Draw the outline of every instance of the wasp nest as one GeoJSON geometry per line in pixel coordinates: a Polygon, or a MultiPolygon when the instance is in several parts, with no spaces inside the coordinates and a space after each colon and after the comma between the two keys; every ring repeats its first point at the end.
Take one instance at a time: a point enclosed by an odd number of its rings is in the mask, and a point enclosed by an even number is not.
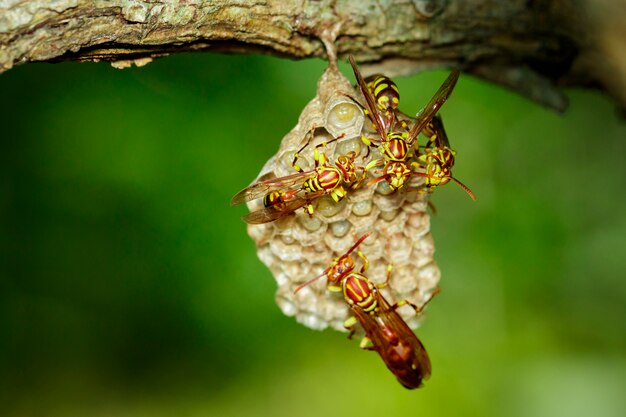
{"type": "MultiPolygon", "coordinates": [[[[359,248],[371,263],[365,274],[373,283],[385,283],[387,266],[392,263],[393,269],[389,285],[381,291],[389,302],[394,302],[405,299],[418,306],[423,306],[431,297],[438,286],[440,272],[433,258],[434,248],[427,211],[427,195],[404,189],[392,192],[385,180],[375,185],[362,187],[355,191],[349,190],[347,196],[338,203],[327,196],[315,200],[315,213],[311,217],[302,210],[271,223],[248,225],[248,233],[256,243],[259,258],[272,272],[278,284],[276,300],[284,314],[296,317],[297,321],[311,328],[323,329],[329,326],[344,331],[343,323],[349,316],[349,308],[342,295],[326,291],[324,277],[294,294],[294,289],[300,284],[322,273],[336,257],[341,255],[352,246],[359,237],[368,232],[373,232],[359,248]]],[[[381,155],[375,150],[369,151],[360,139],[361,134],[375,135],[371,122],[364,115],[362,108],[354,102],[360,95],[334,65],[330,65],[319,81],[317,95],[304,109],[296,126],[283,139],[277,154],[268,161],[255,181],[295,174],[291,164],[295,153],[304,145],[314,132],[310,145],[301,154],[298,163],[304,170],[314,169],[313,150],[315,146],[338,137],[341,139],[318,149],[330,158],[353,151],[357,154],[357,163],[363,166],[381,155]]],[[[398,311],[412,328],[418,327],[418,318],[411,306],[403,306],[398,311]]],[[[256,200],[247,204],[252,211],[262,208],[262,201],[256,200]]],[[[416,177],[410,185],[418,185],[423,180],[416,177]]]]}

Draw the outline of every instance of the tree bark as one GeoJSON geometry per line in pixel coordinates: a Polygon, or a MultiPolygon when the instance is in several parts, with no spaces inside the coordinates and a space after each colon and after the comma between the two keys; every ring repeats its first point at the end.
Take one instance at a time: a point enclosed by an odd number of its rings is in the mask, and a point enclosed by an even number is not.
{"type": "Polygon", "coordinates": [[[155,58],[177,52],[206,50],[241,53],[265,53],[293,58],[325,57],[327,53],[323,40],[343,59],[352,53],[359,62],[372,64],[370,69],[392,75],[413,73],[425,68],[459,66],[466,72],[509,87],[539,103],[558,110],[564,110],[568,102],[558,87],[569,86],[587,86],[599,88],[615,99],[622,109],[626,108],[626,52],[624,48],[626,8],[625,0],[463,0],[213,0],[148,1],[134,0],[0,0],[0,72],[26,62],[67,60],[90,61],[105,60],[120,68],[134,64],[145,65],[155,58]]]}

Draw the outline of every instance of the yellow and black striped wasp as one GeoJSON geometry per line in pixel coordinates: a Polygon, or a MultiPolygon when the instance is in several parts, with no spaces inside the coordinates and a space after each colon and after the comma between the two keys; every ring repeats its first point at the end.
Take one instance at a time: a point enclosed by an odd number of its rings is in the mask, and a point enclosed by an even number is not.
{"type": "MultiPolygon", "coordinates": [[[[368,89],[374,98],[376,106],[383,116],[384,126],[386,130],[392,129],[397,119],[397,111],[400,101],[400,93],[398,87],[392,79],[382,74],[375,74],[364,79],[368,89]]],[[[365,113],[369,115],[369,110],[365,109],[365,113]]]]}
{"type": "MultiPolygon", "coordinates": [[[[412,176],[419,176],[428,177],[428,173],[415,171],[421,165],[416,161],[412,161],[414,154],[414,146],[419,135],[430,122],[453,91],[460,74],[459,70],[454,69],[428,103],[419,113],[410,129],[403,123],[399,130],[385,111],[381,111],[376,99],[359,71],[354,59],[351,55],[349,59],[354,73],[357,80],[357,84],[365,100],[367,114],[370,118],[378,135],[378,138],[370,138],[362,136],[362,140],[367,146],[377,148],[383,156],[372,161],[365,167],[366,171],[375,167],[383,167],[382,175],[370,181],[368,186],[386,180],[392,190],[396,190],[402,188],[412,176]]],[[[389,107],[386,111],[395,113],[397,109],[389,107]]]]}
{"type": "Polygon", "coordinates": [[[255,183],[236,194],[231,201],[231,205],[236,205],[263,197],[263,208],[252,212],[242,217],[248,224],[258,224],[271,222],[284,217],[303,207],[310,216],[314,213],[313,201],[328,194],[336,202],[342,201],[347,192],[346,188],[354,189],[359,187],[364,177],[365,169],[355,165],[356,153],[352,152],[337,157],[334,162],[330,162],[324,153],[319,152],[319,148],[339,139],[334,139],[316,146],[314,153],[314,169],[305,172],[297,165],[298,155],[311,142],[315,129],[311,129],[311,135],[308,141],[295,155],[292,165],[297,173],[283,177],[271,179],[255,183]]]}
{"type": "Polygon", "coordinates": [[[320,275],[302,284],[295,289],[294,294],[321,277],[327,277],[327,290],[335,292],[341,291],[353,314],[343,325],[350,331],[350,338],[354,333],[356,324],[360,323],[366,335],[359,346],[363,349],[376,351],[389,369],[403,386],[409,389],[419,388],[431,373],[431,362],[423,345],[396,310],[402,305],[409,304],[419,313],[420,308],[407,301],[403,301],[390,305],[378,289],[388,285],[392,267],[387,267],[387,278],[386,283],[376,286],[364,274],[370,264],[367,259],[359,250],[357,254],[364,262],[358,273],[355,270],[355,264],[351,255],[370,234],[361,237],[346,253],[335,259],[329,267],[320,275]]]}
{"type": "Polygon", "coordinates": [[[439,115],[435,115],[429,123],[425,127],[423,132],[428,138],[428,142],[424,147],[422,152],[417,158],[420,164],[425,170],[425,185],[427,189],[432,190],[438,186],[446,184],[451,179],[467,192],[470,197],[474,200],[476,199],[472,191],[460,181],[452,176],[451,170],[455,162],[455,152],[450,147],[449,141],[443,125],[442,119],[439,115]]]}

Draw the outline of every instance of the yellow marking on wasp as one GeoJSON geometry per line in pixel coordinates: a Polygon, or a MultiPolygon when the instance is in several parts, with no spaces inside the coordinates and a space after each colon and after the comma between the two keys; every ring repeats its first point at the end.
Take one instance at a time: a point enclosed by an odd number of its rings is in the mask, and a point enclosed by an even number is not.
{"type": "Polygon", "coordinates": [[[373,347],[373,345],[372,341],[368,337],[364,337],[361,341],[359,346],[360,346],[361,349],[368,349],[372,347],[373,347]]]}
{"type": "Polygon", "coordinates": [[[344,189],[341,186],[331,192],[331,196],[335,202],[338,202],[345,197],[346,193],[344,189]]]}
{"type": "Polygon", "coordinates": [[[375,89],[374,94],[376,95],[380,94],[380,92],[387,88],[389,85],[383,82],[380,83],[380,84],[375,87],[375,89]]]}
{"type": "Polygon", "coordinates": [[[365,255],[359,250],[358,249],[357,254],[361,259],[362,259],[364,263],[362,268],[362,272],[366,271],[369,267],[369,261],[365,255]]]}
{"type": "Polygon", "coordinates": [[[345,320],[343,325],[344,325],[345,328],[350,328],[356,325],[357,321],[356,317],[352,316],[351,317],[345,320]]]}
{"type": "Polygon", "coordinates": [[[332,286],[327,286],[327,290],[331,292],[341,292],[342,290],[342,288],[338,286],[334,285],[330,285],[332,286]]]}
{"type": "Polygon", "coordinates": [[[367,171],[372,168],[378,165],[378,160],[372,160],[371,162],[366,165],[365,170],[367,171]]]}
{"type": "Polygon", "coordinates": [[[348,297],[351,299],[355,298],[357,299],[359,303],[363,300],[363,297],[354,290],[351,286],[347,286],[347,290],[352,296],[348,297]]]}

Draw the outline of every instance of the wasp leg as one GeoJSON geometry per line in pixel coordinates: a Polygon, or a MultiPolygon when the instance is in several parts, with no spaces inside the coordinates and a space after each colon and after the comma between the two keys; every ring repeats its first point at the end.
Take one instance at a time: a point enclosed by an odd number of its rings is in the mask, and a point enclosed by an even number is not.
{"type": "Polygon", "coordinates": [[[334,201],[338,203],[339,202],[346,196],[346,192],[343,186],[339,185],[337,188],[332,191],[330,195],[334,201]]]}
{"type": "MultiPolygon", "coordinates": [[[[341,292],[342,290],[343,289],[339,286],[333,285],[328,285],[327,288],[328,291],[333,292],[341,292]]],[[[345,327],[345,322],[344,325],[345,327]]]]}
{"type": "Polygon", "coordinates": [[[409,305],[415,310],[416,314],[420,314],[429,302],[440,292],[440,288],[438,286],[430,295],[430,296],[426,301],[420,308],[416,305],[407,300],[402,300],[398,302],[391,306],[391,309],[394,310],[404,305],[409,305]]]}
{"type": "Polygon", "coordinates": [[[343,325],[346,329],[350,331],[349,336],[348,334],[348,339],[352,339],[353,336],[356,331],[355,327],[357,323],[357,321],[356,317],[352,316],[345,320],[343,325]]]}
{"type": "Polygon", "coordinates": [[[368,269],[369,265],[369,261],[365,255],[360,251],[358,251],[357,254],[363,261],[363,265],[360,270],[360,273],[363,273],[368,269]]]}
{"type": "Polygon", "coordinates": [[[294,158],[292,162],[292,166],[295,170],[299,172],[303,172],[303,170],[298,164],[297,166],[297,162],[300,156],[300,153],[310,144],[314,137],[314,132],[317,126],[313,126],[310,131],[308,140],[306,142],[298,151],[294,153],[294,158]]]}
{"type": "Polygon", "coordinates": [[[429,200],[427,204],[430,209],[432,213],[432,215],[437,215],[437,209],[435,205],[429,200]]]}
{"type": "Polygon", "coordinates": [[[345,137],[346,135],[344,132],[337,137],[329,141],[326,141],[316,145],[314,152],[316,153],[318,152],[318,148],[326,147],[326,146],[339,140],[345,137]]]}
{"type": "Polygon", "coordinates": [[[386,281],[381,284],[376,284],[376,288],[381,289],[382,289],[388,286],[390,281],[391,275],[393,268],[392,264],[388,264],[387,268],[386,281]]]}
{"type": "MultiPolygon", "coordinates": [[[[367,171],[362,167],[358,167],[356,168],[362,170],[362,174],[350,187],[350,189],[356,190],[356,189],[360,188],[360,187],[365,180],[367,176],[367,171]]],[[[369,147],[368,149],[368,154],[369,152],[369,147]]]]}
{"type": "Polygon", "coordinates": [[[366,336],[362,338],[362,339],[359,346],[361,349],[368,350],[374,350],[374,346],[371,340],[366,336]]]}

